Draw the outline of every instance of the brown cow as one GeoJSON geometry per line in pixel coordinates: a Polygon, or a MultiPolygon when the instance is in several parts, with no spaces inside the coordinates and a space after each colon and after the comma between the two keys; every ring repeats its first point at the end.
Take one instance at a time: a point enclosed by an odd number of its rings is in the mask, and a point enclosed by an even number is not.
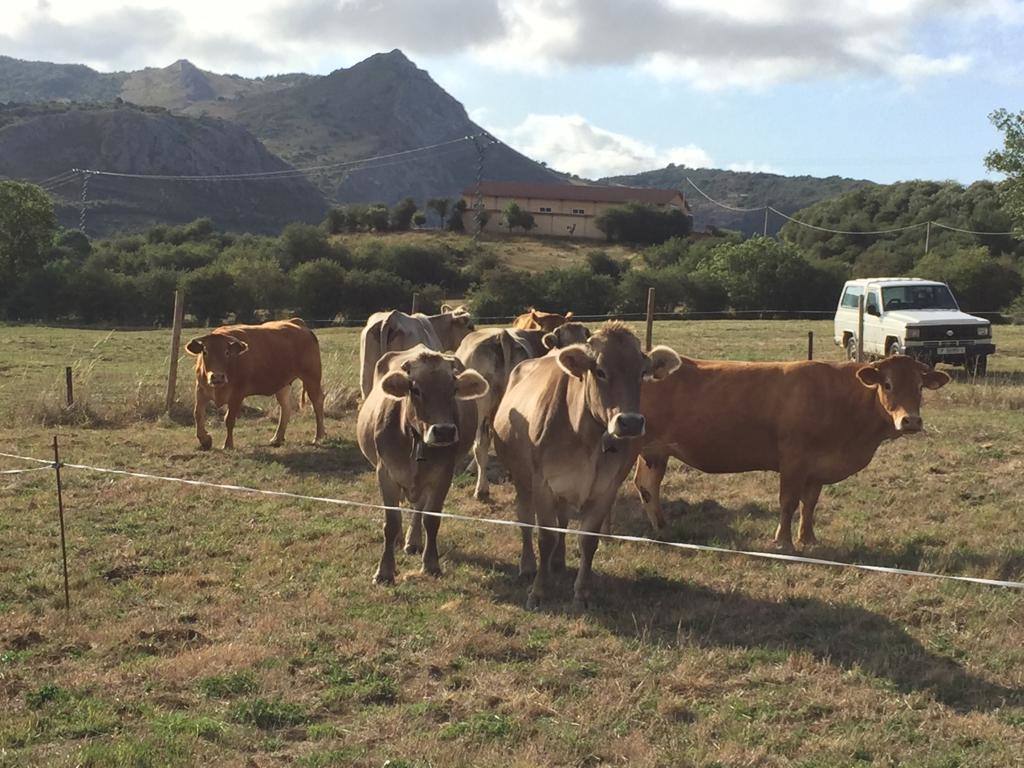
{"type": "Polygon", "coordinates": [[[571,320],[574,312],[568,312],[563,315],[561,314],[539,311],[532,307],[527,312],[517,317],[513,323],[512,328],[527,330],[542,330],[550,333],[562,324],[571,320]]]}
{"type": "Polygon", "coordinates": [[[212,439],[205,426],[207,404],[212,400],[219,409],[227,403],[225,449],[233,448],[233,429],[245,397],[252,395],[275,395],[280,405],[280,416],[277,430],[271,444],[277,446],[283,443],[291,412],[290,385],[296,379],[301,379],[304,393],[312,403],[316,418],[316,442],[325,436],[323,412],[324,398],[321,382],[321,358],[317,338],[300,317],[288,320],[267,322],[261,325],[244,325],[222,326],[204,336],[191,339],[185,349],[196,358],[195,419],[196,435],[202,449],[207,450],[212,446],[212,439]]]}
{"type": "Polygon", "coordinates": [[[776,547],[792,552],[791,522],[798,505],[802,504],[798,541],[801,545],[814,545],[813,514],[823,485],[837,483],[866,467],[883,441],[922,431],[922,388],[937,389],[948,383],[950,377],[908,357],[896,356],[870,364],[812,362],[768,363],[719,362],[684,358],[681,366],[670,378],[642,386],[641,412],[647,417],[648,429],[634,479],[648,518],[656,530],[665,525],[660,503],[660,488],[669,456],[708,473],[732,473],[762,470],[780,473],[780,522],[775,535],[776,547]]]}
{"type": "MultiPolygon", "coordinates": [[[[457,358],[418,346],[411,350],[386,353],[376,365],[373,389],[358,411],[357,436],[361,451],[375,469],[383,504],[395,508],[406,499],[416,510],[441,511],[451,484],[456,462],[468,452],[475,431],[476,407],[472,400],[487,394],[487,383],[476,371],[466,369],[457,358]]],[[[383,553],[374,580],[378,583],[393,583],[395,575],[394,549],[401,539],[401,512],[389,508],[385,513],[383,553]]],[[[441,519],[429,514],[421,525],[426,528],[426,546],[423,550],[423,572],[440,576],[436,539],[441,519]]],[[[421,515],[415,514],[409,528],[410,540],[419,528],[421,515]]],[[[412,548],[407,540],[407,552],[412,548]]]]}
{"type": "MultiPolygon", "coordinates": [[[[644,355],[637,337],[622,323],[608,323],[585,343],[570,346],[543,357],[523,362],[514,371],[494,420],[494,436],[498,457],[510,471],[517,491],[516,506],[519,522],[544,526],[567,525],[570,509],[581,512],[580,531],[598,532],[610,511],[618,489],[637,456],[646,421],[639,411],[641,378],[664,378],[680,364],[678,354],[664,346],[644,355]]],[[[564,538],[550,531],[538,530],[540,557],[539,569],[534,558],[531,528],[522,528],[521,574],[537,573],[526,606],[535,608],[548,594],[551,570],[564,568],[564,538]]],[[[580,536],[580,565],[575,584],[575,607],[585,607],[590,597],[592,560],[599,540],[593,536],[580,536]]]]}
{"type": "Polygon", "coordinates": [[[472,332],[463,339],[456,354],[466,367],[476,370],[487,380],[489,387],[488,394],[477,400],[478,418],[473,453],[477,474],[474,497],[482,501],[489,496],[488,466],[491,428],[496,410],[506,389],[511,372],[520,362],[572,344],[586,342],[591,332],[580,323],[565,323],[552,332],[500,329],[485,329],[472,332]],[[537,334],[536,345],[533,339],[523,338],[537,334]]]}
{"type": "Polygon", "coordinates": [[[365,400],[372,388],[376,362],[388,351],[404,351],[420,344],[437,351],[455,351],[463,338],[474,328],[470,314],[463,308],[453,308],[443,304],[441,313],[436,315],[408,314],[395,310],[375,313],[368,320],[361,333],[360,344],[361,391],[365,400]]]}

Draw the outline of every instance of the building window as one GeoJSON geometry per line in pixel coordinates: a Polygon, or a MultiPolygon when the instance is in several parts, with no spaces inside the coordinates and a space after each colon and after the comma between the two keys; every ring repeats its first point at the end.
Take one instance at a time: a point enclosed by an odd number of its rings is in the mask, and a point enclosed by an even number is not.
{"type": "Polygon", "coordinates": [[[572,210],[572,214],[577,215],[583,215],[585,214],[585,210],[581,208],[573,208],[572,210]]]}
{"type": "Polygon", "coordinates": [[[545,207],[541,206],[543,207],[539,207],[539,212],[544,213],[551,213],[553,208],[549,207],[545,207]]]}

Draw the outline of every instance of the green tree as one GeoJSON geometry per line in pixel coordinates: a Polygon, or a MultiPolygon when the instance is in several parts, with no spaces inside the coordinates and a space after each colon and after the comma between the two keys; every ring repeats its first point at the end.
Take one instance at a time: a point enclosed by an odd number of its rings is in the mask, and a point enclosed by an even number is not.
{"type": "Polygon", "coordinates": [[[217,325],[234,309],[236,297],[234,279],[230,272],[221,265],[212,264],[186,274],[181,281],[184,292],[186,310],[192,313],[202,322],[208,326],[217,325]]]}
{"type": "Polygon", "coordinates": [[[528,232],[535,227],[535,223],[534,218],[530,212],[524,210],[514,201],[510,201],[505,207],[503,212],[504,221],[510,232],[515,228],[522,228],[524,232],[528,232]]]}
{"type": "Polygon", "coordinates": [[[302,314],[306,319],[319,320],[332,320],[342,309],[345,301],[346,277],[345,270],[337,264],[325,258],[300,265],[291,274],[295,298],[302,314]]]}
{"type": "Polygon", "coordinates": [[[280,260],[283,269],[289,271],[298,265],[306,262],[331,258],[332,250],[325,231],[318,227],[312,225],[299,223],[293,223],[286,226],[282,231],[280,238],[281,255],[280,260]]]}
{"type": "Polygon", "coordinates": [[[961,249],[945,254],[934,250],[920,260],[914,269],[915,276],[943,281],[949,284],[962,307],[969,311],[996,311],[1008,305],[1021,292],[1022,278],[1018,269],[1006,259],[992,259],[983,247],[961,249]]]}
{"type": "Polygon", "coordinates": [[[24,272],[42,267],[47,261],[57,228],[52,202],[43,190],[32,184],[4,180],[0,185],[0,287],[0,303],[4,300],[3,292],[13,286],[17,277],[24,272]]]}
{"type": "Polygon", "coordinates": [[[673,237],[684,237],[692,231],[693,217],[676,208],[662,208],[636,203],[628,203],[624,205],[608,208],[595,218],[595,224],[600,231],[604,232],[609,242],[616,241],[646,244],[656,244],[661,243],[673,237]]]}
{"type": "Polygon", "coordinates": [[[389,221],[390,229],[394,231],[405,231],[409,230],[413,217],[417,210],[417,205],[415,200],[410,197],[405,197],[392,208],[389,221]]]}
{"type": "Polygon", "coordinates": [[[426,224],[427,220],[426,214],[422,211],[416,211],[412,218],[412,224],[418,228],[422,228],[426,224]]]}
{"type": "Polygon", "coordinates": [[[1000,194],[1005,208],[1013,218],[1018,228],[1024,227],[1024,111],[1012,113],[1005,109],[997,109],[989,115],[991,121],[1003,136],[1003,149],[991,151],[985,158],[986,168],[1006,175],[1006,179],[1000,186],[1000,194]]]}
{"type": "Polygon", "coordinates": [[[450,198],[429,198],[426,204],[427,208],[435,212],[438,216],[442,230],[446,228],[449,209],[451,205],[450,198]]]}
{"type": "Polygon", "coordinates": [[[447,228],[452,231],[457,232],[461,232],[465,231],[465,226],[463,216],[468,207],[464,199],[460,198],[451,207],[451,211],[448,216],[447,221],[447,228]]]}
{"type": "Polygon", "coordinates": [[[382,204],[375,204],[366,208],[364,219],[365,227],[378,232],[384,232],[388,231],[390,222],[390,213],[387,207],[382,204]]]}

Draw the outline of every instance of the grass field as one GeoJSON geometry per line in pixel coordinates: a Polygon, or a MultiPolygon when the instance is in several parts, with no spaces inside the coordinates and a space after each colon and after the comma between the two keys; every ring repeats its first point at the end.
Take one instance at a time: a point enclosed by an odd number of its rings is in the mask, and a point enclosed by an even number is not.
{"type": "MultiPolygon", "coordinates": [[[[420,576],[416,559],[400,554],[397,587],[370,585],[380,546],[380,518],[373,512],[68,470],[64,473],[73,610],[64,615],[52,472],[0,476],[0,765],[93,766],[555,766],[1024,766],[1024,594],[1008,590],[621,544],[602,544],[595,559],[597,606],[582,617],[569,611],[575,556],[560,587],[565,602],[533,614],[523,609],[527,586],[516,578],[518,535],[508,529],[446,521],[441,527],[442,579],[420,576]]],[[[180,407],[171,419],[157,419],[167,361],[168,332],[107,332],[0,327],[0,451],[46,457],[54,433],[68,461],[373,502],[377,487],[353,441],[357,330],[320,330],[331,408],[328,444],[312,448],[313,421],[308,411],[293,419],[286,446],[274,450],[271,399],[255,398],[236,430],[237,451],[199,453],[191,427],[189,362],[180,364],[180,407]],[[64,365],[74,366],[78,407],[62,410],[64,365]]],[[[999,327],[988,382],[972,384],[963,377],[925,399],[926,436],[884,445],[866,471],[826,491],[819,509],[815,557],[1024,580],[1024,329],[999,327]]],[[[767,550],[776,519],[776,478],[771,475],[708,476],[674,466],[665,482],[670,539],[767,550]]],[[[827,321],[659,323],[654,338],[692,356],[790,360],[805,355],[807,329],[816,331],[819,357],[838,359],[827,321]]],[[[511,518],[511,488],[496,484],[488,506],[472,500],[472,477],[460,476],[448,500],[452,511],[511,518]]],[[[625,490],[617,508],[617,531],[649,535],[637,501],[625,490]]]]}

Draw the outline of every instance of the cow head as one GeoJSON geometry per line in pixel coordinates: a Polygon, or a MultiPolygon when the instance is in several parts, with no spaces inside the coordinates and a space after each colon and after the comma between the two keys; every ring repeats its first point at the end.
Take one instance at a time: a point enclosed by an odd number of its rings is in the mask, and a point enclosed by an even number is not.
{"type": "Polygon", "coordinates": [[[205,336],[194,338],[185,346],[188,353],[197,357],[196,370],[198,379],[203,383],[214,388],[229,384],[229,372],[233,367],[234,360],[248,351],[247,343],[231,335],[222,333],[212,333],[205,336]]]}
{"type": "Polygon", "coordinates": [[[471,314],[463,307],[454,308],[444,303],[441,308],[441,314],[432,316],[430,320],[444,348],[451,351],[456,350],[467,335],[475,329],[471,314]]]}
{"type": "Polygon", "coordinates": [[[529,321],[525,328],[532,329],[542,330],[549,333],[557,329],[558,327],[571,320],[573,316],[573,312],[569,311],[563,315],[562,314],[540,311],[531,307],[528,313],[529,321]]]}
{"type": "Polygon", "coordinates": [[[405,401],[407,405],[406,416],[407,425],[420,437],[425,445],[433,447],[451,446],[459,441],[457,401],[477,399],[487,393],[488,385],[485,379],[473,369],[465,369],[460,360],[452,355],[443,355],[420,346],[413,355],[403,355],[403,363],[380,379],[381,390],[389,398],[405,401]]]}
{"type": "Polygon", "coordinates": [[[566,373],[580,380],[584,388],[587,407],[594,419],[605,426],[607,438],[625,439],[642,437],[645,431],[645,419],[639,412],[641,381],[646,380],[660,380],[675,371],[681,363],[679,356],[670,348],[663,346],[656,347],[648,354],[644,353],[636,336],[624,324],[612,322],[591,336],[585,343],[568,346],[557,353],[557,362],[566,373]]]}
{"type": "Polygon", "coordinates": [[[951,380],[945,372],[933,370],[926,365],[907,356],[893,356],[857,369],[856,376],[863,385],[876,390],[878,401],[892,420],[895,431],[900,435],[920,432],[924,428],[920,411],[923,389],[939,389],[951,380]]]}
{"type": "Polygon", "coordinates": [[[591,332],[583,324],[576,322],[566,322],[542,337],[542,344],[547,350],[564,348],[573,344],[585,343],[591,337],[591,332]]]}

